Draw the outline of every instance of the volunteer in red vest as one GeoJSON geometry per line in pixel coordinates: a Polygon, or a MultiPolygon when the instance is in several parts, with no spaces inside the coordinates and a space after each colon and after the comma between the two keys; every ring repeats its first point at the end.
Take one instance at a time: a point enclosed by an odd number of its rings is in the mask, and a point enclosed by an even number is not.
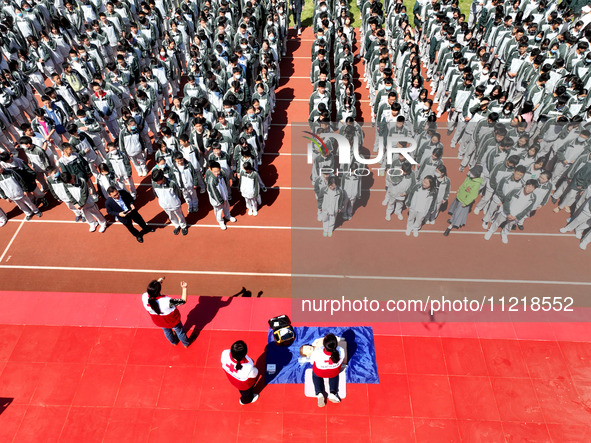
{"type": "Polygon", "coordinates": [[[147,292],[142,295],[143,304],[150,315],[155,325],[162,328],[166,337],[173,345],[177,345],[180,341],[186,349],[191,342],[186,335],[177,306],[185,304],[187,300],[187,282],[181,282],[182,294],[181,298],[172,298],[161,294],[162,280],[163,282],[164,276],[156,280],[151,281],[147,288],[147,292]]]}
{"type": "Polygon", "coordinates": [[[256,382],[258,375],[258,371],[252,359],[247,354],[247,346],[244,341],[240,340],[234,343],[231,348],[223,351],[221,357],[222,366],[230,382],[240,391],[241,397],[239,401],[241,405],[253,403],[258,399],[258,394],[253,394],[253,388],[256,382]]]}
{"type": "Polygon", "coordinates": [[[328,400],[334,403],[338,403],[341,401],[338,393],[339,379],[339,375],[345,356],[344,349],[338,345],[338,338],[333,334],[327,334],[324,338],[321,346],[315,348],[310,358],[313,365],[313,371],[312,378],[319,407],[324,407],[326,403],[326,396],[324,379],[329,379],[329,384],[330,392],[328,395],[328,400]]]}

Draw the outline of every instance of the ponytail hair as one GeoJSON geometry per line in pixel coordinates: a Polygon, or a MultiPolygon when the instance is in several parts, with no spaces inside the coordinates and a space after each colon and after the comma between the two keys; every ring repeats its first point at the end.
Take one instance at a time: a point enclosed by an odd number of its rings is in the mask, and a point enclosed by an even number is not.
{"type": "Polygon", "coordinates": [[[246,357],[247,353],[247,346],[245,342],[241,340],[237,340],[231,347],[230,352],[232,358],[237,361],[235,368],[236,370],[240,370],[243,366],[242,367],[241,361],[246,357]]]}
{"type": "Polygon", "coordinates": [[[161,315],[161,310],[159,305],[157,299],[161,294],[161,284],[158,280],[154,280],[149,283],[147,288],[147,292],[149,297],[148,302],[151,308],[156,314],[161,315]]]}
{"type": "Polygon", "coordinates": [[[338,340],[334,334],[330,333],[331,334],[326,335],[323,341],[323,345],[326,351],[331,352],[331,359],[333,363],[338,363],[340,359],[340,355],[338,351],[338,340]]]}

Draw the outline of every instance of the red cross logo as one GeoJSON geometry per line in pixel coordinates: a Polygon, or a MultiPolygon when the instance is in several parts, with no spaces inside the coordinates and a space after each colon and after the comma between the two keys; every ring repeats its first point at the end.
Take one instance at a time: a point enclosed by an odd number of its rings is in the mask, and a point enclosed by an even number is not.
{"type": "Polygon", "coordinates": [[[236,370],[235,366],[230,364],[226,364],[226,367],[230,373],[237,373],[238,371],[236,370]]]}

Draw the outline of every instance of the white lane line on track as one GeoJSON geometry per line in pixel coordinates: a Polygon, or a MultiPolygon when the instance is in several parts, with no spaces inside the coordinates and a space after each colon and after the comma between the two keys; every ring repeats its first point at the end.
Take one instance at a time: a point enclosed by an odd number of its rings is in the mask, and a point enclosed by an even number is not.
{"type": "Polygon", "coordinates": [[[323,274],[299,274],[267,272],[213,271],[182,270],[150,269],[110,268],[86,267],[50,266],[20,265],[0,265],[0,269],[48,270],[63,271],[73,271],[135,273],[160,274],[213,275],[228,275],[261,277],[302,278],[342,279],[363,280],[417,281],[481,283],[516,284],[534,284],[553,285],[576,286],[591,286],[591,282],[578,281],[530,280],[508,280],[477,278],[459,278],[392,276],[374,276],[323,274]]]}
{"type": "MultiPolygon", "coordinates": [[[[20,231],[26,220],[23,218],[19,226],[13,235],[11,239],[0,257],[0,264],[4,259],[4,258],[20,231]]],[[[17,221],[18,223],[18,220],[14,220],[17,221]]]]}
{"type": "MultiPolygon", "coordinates": [[[[321,231],[324,229],[320,226],[316,227],[310,227],[300,226],[296,227],[288,226],[262,225],[246,225],[233,224],[227,225],[229,230],[236,229],[259,229],[282,230],[307,231],[321,231]]],[[[343,232],[395,233],[406,233],[405,229],[360,228],[351,228],[339,227],[336,231],[343,232]]],[[[575,237],[575,234],[523,232],[512,232],[510,236],[521,237],[533,236],[536,237],[575,237]]],[[[33,224],[42,223],[65,224],[78,224],[73,220],[52,220],[44,219],[42,220],[32,220],[28,222],[33,224]]],[[[452,231],[451,235],[484,235],[486,231],[452,231]]],[[[198,228],[203,229],[205,228],[220,229],[219,224],[188,224],[192,228],[198,228]]],[[[440,235],[445,231],[441,230],[428,230],[422,229],[420,234],[436,234],[440,235]]],[[[150,226],[159,227],[172,227],[171,223],[146,223],[150,226]]],[[[12,219],[7,222],[18,223],[25,220],[12,219]]],[[[112,226],[124,226],[119,223],[108,223],[112,226]]],[[[11,246],[12,240],[7,248],[11,246]]],[[[13,236],[13,240],[18,232],[13,236]]],[[[495,235],[500,235],[500,233],[495,233],[495,235]]]]}

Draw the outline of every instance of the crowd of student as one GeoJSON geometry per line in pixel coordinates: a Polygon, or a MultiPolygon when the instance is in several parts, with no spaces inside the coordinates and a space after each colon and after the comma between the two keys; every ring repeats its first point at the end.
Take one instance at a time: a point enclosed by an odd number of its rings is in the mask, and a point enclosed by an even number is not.
{"type": "MultiPolygon", "coordinates": [[[[409,208],[406,234],[417,236],[423,224],[432,224],[445,208],[452,216],[444,235],[465,225],[469,213],[482,214],[486,240],[501,226],[501,239],[505,244],[512,229],[524,230],[524,221],[549,202],[556,205],[554,213],[562,211],[569,214],[563,233],[574,230],[583,250],[591,241],[591,140],[591,98],[587,95],[591,82],[591,7],[576,1],[511,1],[491,0],[472,3],[468,19],[459,9],[457,0],[418,0],[413,8],[414,29],[402,0],[366,0],[361,2],[360,54],[364,64],[363,80],[369,92],[372,121],[375,131],[374,152],[382,149],[397,136],[411,136],[418,146],[412,153],[415,165],[404,156],[382,161],[386,185],[386,221],[394,214],[403,221],[402,209],[409,208]],[[442,157],[456,148],[461,170],[469,169],[468,176],[458,189],[455,200],[450,202],[450,181],[442,157]],[[447,129],[437,125],[437,120],[447,114],[447,129]],[[442,136],[446,129],[452,144],[444,146],[442,136]]],[[[347,138],[353,150],[355,136],[362,136],[362,130],[355,122],[355,98],[352,81],[350,37],[346,23],[337,23],[333,29],[315,28],[317,39],[313,51],[318,56],[312,67],[311,77],[315,90],[310,100],[310,126],[320,135],[332,131],[330,120],[333,113],[338,117],[337,130],[347,138]],[[335,104],[331,98],[329,79],[335,74],[335,104]],[[334,53],[334,72],[326,56],[334,53]]],[[[332,236],[336,218],[350,219],[361,190],[360,177],[347,173],[363,166],[355,162],[340,165],[334,140],[327,138],[328,150],[315,150],[312,178],[318,203],[318,219],[323,222],[325,236],[332,236]],[[323,169],[341,172],[337,178],[323,169]]],[[[406,142],[400,142],[398,148],[407,148],[406,142]]]]}
{"type": "MultiPolygon", "coordinates": [[[[154,193],[178,233],[187,234],[187,225],[181,205],[184,199],[190,212],[198,211],[199,193],[207,193],[221,229],[234,220],[229,211],[233,183],[237,185],[251,215],[256,215],[264,185],[258,174],[275,100],[274,93],[280,74],[279,63],[285,47],[288,24],[288,5],[278,1],[128,1],[74,0],[54,2],[4,2],[1,11],[0,148],[0,196],[16,203],[28,219],[40,215],[48,189],[74,212],[76,221],[86,221],[92,230],[105,231],[107,224],[96,204],[100,195],[108,197],[113,187],[136,195],[131,166],[142,178],[150,172],[154,193]],[[147,161],[153,155],[157,166],[148,172],[147,161]]],[[[563,232],[575,230],[583,249],[591,240],[588,224],[591,217],[591,171],[589,141],[591,66],[591,8],[576,1],[474,2],[467,20],[455,0],[417,1],[413,9],[414,27],[402,1],[359,1],[361,13],[360,39],[357,43],[346,0],[316,2],[312,24],[316,36],[312,48],[310,123],[316,134],[337,130],[351,143],[363,143],[364,132],[356,121],[357,98],[354,85],[354,48],[359,47],[365,68],[363,78],[370,97],[372,121],[375,126],[375,152],[396,135],[412,136],[417,143],[412,166],[404,156],[383,162],[386,172],[386,220],[409,208],[406,233],[417,236],[424,223],[431,224],[448,205],[452,216],[445,234],[464,225],[469,213],[482,214],[487,239],[502,225],[501,239],[506,243],[511,229],[524,229],[524,221],[550,201],[570,215],[563,232]],[[460,170],[471,171],[450,205],[451,186],[443,160],[444,147],[436,121],[447,114],[447,132],[461,162],[460,170]]],[[[321,173],[322,167],[340,164],[334,149],[316,155],[312,175],[325,236],[331,236],[338,217],[350,219],[361,193],[361,177],[345,173],[341,179],[321,173]]],[[[354,172],[359,163],[338,166],[354,172]]],[[[0,224],[6,223],[6,214],[0,211],[0,224]]]]}
{"type": "MultiPolygon", "coordinates": [[[[175,228],[174,234],[188,232],[181,204],[184,199],[190,213],[198,210],[199,194],[207,192],[221,229],[226,229],[225,221],[234,222],[228,206],[234,183],[246,201],[249,215],[256,216],[261,192],[266,189],[258,174],[275,102],[274,91],[280,77],[279,63],[285,50],[288,22],[286,3],[276,0],[198,0],[115,0],[3,1],[1,6],[0,41],[0,196],[16,203],[29,219],[48,203],[44,194],[50,191],[58,202],[63,202],[74,212],[76,221],[87,221],[91,231],[108,227],[96,204],[102,194],[106,199],[114,190],[127,190],[135,199],[132,165],[140,177],[151,174],[153,191],[175,228]],[[147,163],[153,157],[157,164],[150,172],[147,163]]],[[[0,210],[0,226],[7,222],[6,214],[0,210]]]]}

